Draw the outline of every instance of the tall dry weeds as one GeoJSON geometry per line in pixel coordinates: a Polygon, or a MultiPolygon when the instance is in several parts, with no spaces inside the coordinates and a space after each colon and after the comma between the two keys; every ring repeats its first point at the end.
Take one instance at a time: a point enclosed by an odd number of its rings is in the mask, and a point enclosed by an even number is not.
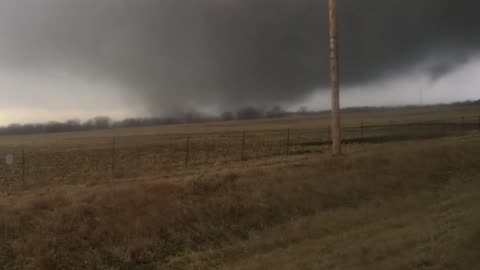
{"type": "Polygon", "coordinates": [[[449,180],[449,175],[470,172],[480,172],[480,145],[477,139],[462,141],[445,141],[411,144],[407,143],[373,148],[369,151],[333,159],[316,156],[264,166],[246,166],[221,172],[207,171],[188,180],[143,182],[83,187],[69,187],[45,189],[18,194],[14,199],[0,205],[0,269],[153,269],[153,265],[167,261],[172,257],[191,251],[222,246],[232,242],[248,238],[252,232],[259,231],[292,219],[342,207],[355,208],[365,202],[376,202],[381,204],[393,197],[400,197],[423,190],[440,186],[449,180]]]}

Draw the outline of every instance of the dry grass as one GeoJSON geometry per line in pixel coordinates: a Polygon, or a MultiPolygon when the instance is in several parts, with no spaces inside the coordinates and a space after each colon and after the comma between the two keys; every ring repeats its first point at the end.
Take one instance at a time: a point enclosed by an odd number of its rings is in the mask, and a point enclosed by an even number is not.
{"type": "MultiPolygon", "coordinates": [[[[42,135],[14,136],[4,136],[0,142],[0,146],[4,146],[9,147],[13,145],[41,146],[50,145],[54,145],[65,140],[72,140],[87,139],[91,141],[93,137],[100,140],[106,138],[110,139],[114,136],[127,137],[145,136],[162,134],[166,135],[189,134],[201,134],[235,132],[244,131],[285,130],[289,128],[303,129],[308,128],[326,128],[330,123],[329,114],[322,115],[324,116],[306,117],[295,117],[280,119],[272,119],[245,121],[219,122],[182,125],[184,124],[175,125],[135,128],[126,128],[110,130],[104,130],[89,132],[80,132],[42,135]]],[[[431,107],[407,109],[401,108],[394,110],[367,112],[346,112],[342,116],[344,126],[359,126],[363,121],[366,125],[395,123],[439,120],[460,121],[461,117],[465,117],[467,120],[476,121],[480,114],[480,110],[478,106],[452,106],[448,107],[431,107]]]]}
{"type": "MultiPolygon", "coordinates": [[[[463,249],[472,251],[479,246],[470,237],[478,237],[478,228],[464,229],[454,232],[455,242],[449,237],[437,239],[436,230],[442,234],[443,227],[460,226],[464,219],[446,214],[459,209],[473,200],[467,191],[458,192],[459,199],[445,189],[451,186],[460,190],[465,181],[478,188],[480,139],[477,135],[420,142],[410,142],[370,146],[366,152],[361,145],[347,149],[348,155],[334,159],[325,154],[304,155],[250,161],[226,167],[204,167],[169,177],[153,177],[142,181],[68,186],[49,186],[0,198],[0,269],[210,269],[214,268],[237,269],[363,269],[456,269],[473,256],[462,253],[463,249]],[[431,222],[415,222],[421,219],[431,220],[442,226],[429,228],[431,222]],[[437,201],[448,204],[436,206],[437,201]],[[447,250],[450,257],[443,256],[447,250]]],[[[473,259],[464,269],[474,269],[479,266],[473,259]]]]}
{"type": "MultiPolygon", "coordinates": [[[[0,161],[0,190],[4,192],[13,192],[52,185],[95,183],[139,179],[148,177],[169,176],[185,173],[186,147],[187,135],[190,135],[189,158],[189,167],[195,169],[216,166],[231,166],[242,159],[242,132],[246,130],[245,145],[243,157],[247,159],[258,159],[289,154],[321,153],[328,150],[328,116],[318,117],[297,117],[276,120],[242,121],[142,128],[121,129],[60,134],[2,137],[0,141],[0,158],[9,153],[15,156],[15,165],[7,165],[0,161]],[[115,152],[112,156],[113,137],[115,137],[115,152]],[[292,129],[288,137],[288,127],[292,129]],[[25,155],[21,157],[23,148],[25,155]]],[[[385,112],[344,113],[344,125],[351,128],[344,128],[344,134],[348,143],[379,143],[415,139],[424,139],[463,134],[477,128],[477,116],[480,112],[477,106],[426,108],[390,110],[385,112]],[[406,126],[390,125],[390,121],[396,124],[444,119],[451,123],[459,123],[461,116],[466,117],[466,122],[470,124],[466,129],[459,125],[445,126],[406,126]],[[362,131],[358,128],[361,124],[374,126],[362,131]]]]}
{"type": "MultiPolygon", "coordinates": [[[[233,122],[16,137],[3,137],[0,143],[0,154],[15,153],[18,162],[21,151],[20,145],[26,145],[26,183],[21,183],[22,167],[0,165],[0,185],[5,193],[0,193],[0,269],[299,269],[480,269],[478,246],[480,231],[476,225],[480,220],[474,213],[479,213],[480,139],[478,132],[469,131],[469,135],[432,139],[438,136],[424,136],[425,140],[371,144],[353,144],[345,146],[346,156],[333,158],[327,153],[328,146],[321,144],[327,135],[317,131],[326,127],[328,120],[324,117],[233,122]],[[184,168],[186,134],[191,134],[190,168],[184,168]],[[247,130],[246,162],[241,162],[241,130],[247,130]],[[286,129],[294,126],[298,130],[291,133],[291,156],[286,156],[286,129]],[[116,136],[115,168],[112,179],[111,136],[116,136]]],[[[444,108],[389,111],[385,113],[346,113],[345,125],[356,125],[368,118],[367,124],[386,124],[393,119],[397,122],[423,121],[448,118],[475,117],[479,108],[444,108]]],[[[385,136],[385,130],[375,129],[369,136],[385,136]]],[[[406,130],[412,133],[426,135],[430,130],[406,130]]],[[[407,132],[403,129],[393,131],[399,134],[407,132]]]]}

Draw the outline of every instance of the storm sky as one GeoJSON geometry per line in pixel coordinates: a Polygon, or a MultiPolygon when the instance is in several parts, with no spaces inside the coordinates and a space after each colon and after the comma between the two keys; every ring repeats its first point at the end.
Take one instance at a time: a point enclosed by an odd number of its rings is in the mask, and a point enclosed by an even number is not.
{"type": "MultiPolygon", "coordinates": [[[[214,112],[229,110],[246,105],[269,106],[278,104],[290,108],[306,105],[313,109],[328,109],[329,66],[328,49],[328,0],[1,0],[0,8],[0,123],[45,121],[105,115],[114,117],[175,115],[191,110],[214,112]]],[[[480,78],[480,17],[478,13],[480,2],[469,0],[338,0],[342,95],[344,106],[415,104],[419,102],[419,91],[423,93],[425,103],[446,102],[480,98],[480,78]]]]}

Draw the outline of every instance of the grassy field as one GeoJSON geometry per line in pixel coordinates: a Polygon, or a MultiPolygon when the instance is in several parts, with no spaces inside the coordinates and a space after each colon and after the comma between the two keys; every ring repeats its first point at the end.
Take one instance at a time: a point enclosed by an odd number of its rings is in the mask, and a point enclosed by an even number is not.
{"type": "Polygon", "coordinates": [[[346,114],[344,124],[348,127],[373,126],[362,135],[356,130],[346,135],[363,141],[346,144],[344,156],[332,158],[328,150],[327,117],[319,117],[203,124],[0,138],[1,153],[14,153],[17,161],[24,148],[26,172],[19,166],[0,165],[3,192],[0,196],[0,269],[466,269],[480,269],[480,133],[474,126],[480,111],[478,107],[447,107],[346,114]],[[436,127],[400,125],[448,119],[452,125],[436,127]],[[186,136],[190,136],[190,167],[185,166],[186,136]],[[242,132],[246,131],[245,161],[241,161],[242,132]],[[113,137],[115,137],[115,167],[111,165],[113,137]],[[285,130],[291,128],[290,145],[285,130]],[[389,125],[397,123],[388,129],[377,127],[389,125]],[[408,129],[407,136],[397,136],[408,129]]]}
{"type": "MultiPolygon", "coordinates": [[[[329,152],[329,119],[327,115],[312,117],[296,117],[268,120],[220,122],[198,124],[122,129],[115,129],[95,131],[21,136],[8,136],[0,138],[0,156],[3,161],[6,155],[14,156],[14,164],[10,166],[0,161],[0,191],[12,192],[55,184],[79,184],[129,180],[149,177],[168,176],[184,173],[187,167],[191,170],[203,167],[228,166],[239,161],[293,155],[329,152]]],[[[480,130],[480,108],[477,106],[405,108],[404,109],[393,109],[365,112],[348,112],[344,114],[344,127],[343,131],[346,144],[371,144],[436,138],[469,134],[473,131],[480,130]]]]}

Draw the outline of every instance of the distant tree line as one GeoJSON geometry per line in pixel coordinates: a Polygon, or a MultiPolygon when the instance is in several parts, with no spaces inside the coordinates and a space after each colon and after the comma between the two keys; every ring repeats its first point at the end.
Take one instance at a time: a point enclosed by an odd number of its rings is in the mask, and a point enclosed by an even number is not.
{"type": "Polygon", "coordinates": [[[211,117],[199,116],[191,114],[188,114],[183,117],[173,118],[129,118],[119,121],[114,121],[108,117],[99,116],[85,121],[75,120],[68,120],[63,122],[53,121],[45,123],[23,124],[11,124],[4,127],[0,127],[0,135],[20,135],[46,133],[55,133],[66,132],[83,131],[98,130],[114,128],[143,127],[147,126],[166,125],[214,121],[218,121],[219,117],[211,117]]]}
{"type": "Polygon", "coordinates": [[[248,120],[267,118],[279,118],[294,115],[306,115],[315,113],[303,108],[296,112],[289,112],[279,106],[274,106],[268,109],[251,106],[247,106],[238,109],[232,112],[225,112],[220,115],[215,117],[202,115],[197,113],[189,113],[179,117],[162,118],[158,117],[140,118],[129,118],[119,121],[114,121],[108,117],[100,116],[84,121],[74,119],[61,122],[57,121],[53,121],[45,123],[25,124],[11,124],[4,127],[0,127],[0,135],[20,135],[46,133],[53,133],[96,130],[115,128],[144,127],[147,126],[168,125],[188,123],[197,123],[219,121],[248,120]]]}
{"type": "Polygon", "coordinates": [[[111,127],[113,123],[110,118],[106,117],[95,117],[95,118],[82,122],[79,120],[68,120],[64,122],[51,121],[46,123],[24,124],[11,124],[5,127],[0,127],[0,135],[20,135],[24,134],[45,133],[52,133],[63,132],[91,130],[102,129],[106,129],[111,127]]]}
{"type": "MultiPolygon", "coordinates": [[[[330,111],[314,111],[310,110],[306,107],[302,107],[295,112],[289,112],[278,105],[267,109],[251,106],[246,106],[233,111],[227,111],[216,117],[206,116],[196,113],[189,113],[179,117],[162,118],[158,117],[142,118],[129,118],[119,121],[114,121],[108,117],[99,116],[85,121],[75,120],[69,120],[62,122],[52,121],[52,122],[32,124],[11,124],[4,127],[0,127],[0,135],[21,135],[26,134],[51,133],[96,130],[114,128],[142,127],[147,126],[167,125],[187,123],[197,123],[218,121],[251,120],[265,118],[278,118],[296,115],[297,116],[327,115],[330,111]]],[[[473,101],[459,102],[447,104],[431,105],[420,106],[416,105],[391,107],[354,107],[341,109],[345,112],[366,112],[409,109],[419,107],[469,106],[480,106],[480,99],[473,101]]]]}
{"type": "Polygon", "coordinates": [[[285,117],[291,114],[279,106],[275,106],[269,109],[260,108],[251,106],[246,106],[248,107],[243,107],[234,112],[224,112],[221,116],[221,120],[225,121],[240,120],[251,120],[265,118],[278,118],[285,117]]]}

